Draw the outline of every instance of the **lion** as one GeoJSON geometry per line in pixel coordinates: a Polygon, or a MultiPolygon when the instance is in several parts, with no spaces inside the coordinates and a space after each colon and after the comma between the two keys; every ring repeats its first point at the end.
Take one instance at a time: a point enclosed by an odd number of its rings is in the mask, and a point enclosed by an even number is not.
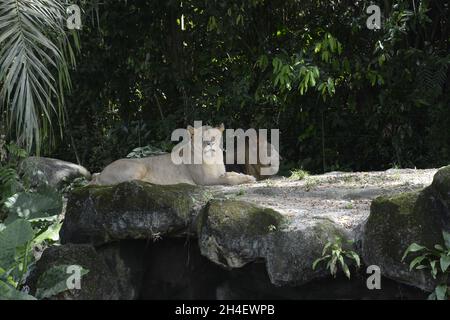
{"type": "MultiPolygon", "coordinates": [[[[187,129],[190,135],[189,148],[193,155],[195,150],[201,152],[204,159],[208,159],[208,161],[202,161],[201,164],[187,164],[185,163],[175,164],[170,153],[137,159],[121,159],[114,162],[109,165],[100,173],[94,176],[91,185],[112,185],[128,181],[139,180],[159,185],[170,185],[183,183],[193,185],[235,185],[255,182],[257,180],[252,176],[234,172],[226,172],[223,156],[222,145],[222,137],[224,129],[224,124],[218,127],[204,126],[200,128],[194,128],[189,125],[187,129]],[[197,139],[193,138],[197,135],[197,139]]],[[[180,153],[182,156],[183,149],[180,153]]]]}
{"type": "Polygon", "coordinates": [[[238,163],[238,145],[234,144],[234,161],[231,163],[226,163],[226,170],[242,173],[253,176],[258,180],[266,179],[278,173],[279,167],[279,162],[270,161],[269,165],[261,162],[260,155],[260,148],[264,148],[267,150],[266,155],[270,160],[277,159],[282,159],[275,147],[269,142],[268,142],[266,137],[257,134],[256,139],[256,143],[250,143],[250,141],[246,141],[245,146],[245,163],[241,164],[238,163]],[[257,155],[257,160],[255,164],[250,161],[250,153],[257,155]]]}

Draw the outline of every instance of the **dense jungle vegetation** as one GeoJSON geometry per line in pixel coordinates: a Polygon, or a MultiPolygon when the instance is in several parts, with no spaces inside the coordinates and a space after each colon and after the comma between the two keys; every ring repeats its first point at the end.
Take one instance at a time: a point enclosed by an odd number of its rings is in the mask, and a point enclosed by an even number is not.
{"type": "Polygon", "coordinates": [[[313,172],[336,170],[378,170],[393,167],[437,167],[450,163],[450,83],[449,78],[450,52],[450,10],[448,2],[435,0],[363,1],[236,0],[102,1],[33,1],[43,8],[53,7],[64,12],[64,6],[76,3],[82,8],[82,30],[69,31],[59,25],[57,15],[35,7],[30,14],[31,0],[4,0],[0,5],[0,82],[2,103],[2,127],[7,141],[14,142],[32,152],[80,163],[94,172],[117,158],[124,157],[134,148],[150,145],[166,150],[170,147],[170,132],[198,120],[211,124],[225,123],[230,128],[280,128],[283,169],[300,168],[313,172]],[[369,4],[378,4],[383,12],[381,30],[371,30],[365,25],[369,15],[366,11],[369,4]]]}
{"type": "MultiPolygon", "coordinates": [[[[53,266],[37,280],[35,293],[31,293],[27,281],[44,249],[58,244],[65,199],[72,189],[88,184],[87,179],[81,178],[61,187],[32,184],[31,174],[20,168],[29,155],[40,155],[79,163],[95,173],[117,158],[171,150],[170,135],[174,129],[191,125],[196,119],[212,125],[223,123],[229,128],[280,129],[281,174],[291,173],[294,178],[302,179],[310,172],[380,170],[395,167],[434,168],[450,164],[450,6],[448,1],[435,0],[331,1],[305,0],[141,0],[0,0],[0,299],[46,299],[67,290],[67,265],[53,266]],[[81,29],[68,28],[66,23],[74,13],[67,9],[75,4],[81,9],[81,29]],[[381,7],[381,25],[374,29],[366,25],[374,13],[367,10],[371,4],[381,7]]],[[[422,256],[411,262],[411,268],[423,266],[418,262],[430,260],[433,276],[437,274],[436,264],[440,258],[442,273],[449,275],[448,233],[443,233],[447,247],[438,247],[438,251],[413,243],[405,254],[421,251],[422,256]]],[[[316,264],[331,257],[330,272],[336,274],[336,262],[344,255],[360,264],[358,254],[343,249],[339,240],[328,244],[316,264]],[[326,255],[331,248],[334,256],[326,255]]],[[[433,298],[448,298],[448,286],[439,285],[433,298]]],[[[342,259],[342,267],[349,278],[348,268],[342,259]]],[[[90,271],[80,268],[80,276],[90,271]]]]}

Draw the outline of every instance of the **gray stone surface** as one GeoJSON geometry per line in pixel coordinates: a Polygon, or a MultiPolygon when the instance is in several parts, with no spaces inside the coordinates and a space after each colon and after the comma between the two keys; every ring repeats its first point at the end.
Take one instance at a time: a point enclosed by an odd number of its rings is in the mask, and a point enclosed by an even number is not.
{"type": "MultiPolygon", "coordinates": [[[[449,198],[450,192],[450,167],[444,167],[435,176],[433,182],[430,186],[419,192],[402,193],[388,197],[380,197],[372,202],[371,212],[364,229],[362,240],[362,252],[366,264],[374,264],[380,267],[384,276],[431,292],[437,283],[431,276],[429,270],[419,271],[409,271],[409,264],[401,261],[404,253],[410,244],[415,243],[431,248],[438,244],[443,245],[442,230],[450,232],[449,198]]],[[[412,261],[413,254],[406,262],[412,261]]]]}
{"type": "MultiPolygon", "coordinates": [[[[73,191],[68,200],[66,216],[61,233],[62,243],[89,243],[98,247],[116,241],[143,239],[152,241],[189,235],[196,236],[202,254],[216,264],[229,269],[240,268],[251,262],[264,262],[272,284],[283,286],[301,285],[326,275],[326,271],[320,268],[314,272],[311,267],[314,260],[320,256],[324,244],[338,236],[356,241],[355,250],[361,253],[360,248],[365,222],[369,216],[371,201],[379,196],[390,197],[399,193],[420,191],[431,183],[435,170],[408,170],[363,173],[343,173],[335,172],[318,176],[312,176],[300,181],[278,178],[247,185],[235,186],[196,187],[187,185],[161,186],[135,181],[108,187],[91,186],[73,191]]],[[[448,193],[438,184],[439,189],[443,197],[448,193]]],[[[391,276],[388,270],[392,264],[386,264],[386,276],[391,276]]],[[[399,239],[404,244],[411,239],[399,239]]],[[[372,259],[376,254],[367,260],[376,264],[372,259]]],[[[397,227],[404,228],[404,224],[397,227]]],[[[415,228],[421,230],[421,226],[415,228]]]]}
{"type": "Polygon", "coordinates": [[[208,199],[202,188],[189,185],[158,186],[139,181],[132,181],[113,186],[92,186],[79,189],[72,192],[68,200],[64,223],[60,234],[62,243],[91,243],[97,246],[107,243],[120,240],[139,239],[157,240],[167,236],[178,236],[190,232],[193,221],[208,199]]]}
{"type": "Polygon", "coordinates": [[[69,245],[51,247],[45,250],[41,258],[37,263],[36,268],[28,279],[28,284],[31,288],[31,292],[34,294],[39,277],[51,268],[60,265],[78,265],[85,269],[89,270],[88,274],[84,275],[81,280],[81,289],[68,290],[50,298],[53,300],[115,300],[123,298],[117,285],[118,281],[117,277],[113,274],[104,260],[91,245],[87,244],[80,245],[76,244],[67,244],[69,245]]]}

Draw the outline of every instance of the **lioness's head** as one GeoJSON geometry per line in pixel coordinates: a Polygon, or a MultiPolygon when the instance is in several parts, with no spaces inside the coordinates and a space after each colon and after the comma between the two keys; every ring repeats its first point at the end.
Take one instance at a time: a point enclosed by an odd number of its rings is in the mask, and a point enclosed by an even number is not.
{"type": "Polygon", "coordinates": [[[187,129],[191,136],[191,143],[192,149],[197,152],[201,152],[204,161],[208,163],[212,161],[213,162],[218,159],[223,159],[222,140],[222,136],[225,128],[223,124],[219,125],[221,126],[215,127],[207,126],[203,126],[199,128],[195,128],[189,125],[187,129]]]}

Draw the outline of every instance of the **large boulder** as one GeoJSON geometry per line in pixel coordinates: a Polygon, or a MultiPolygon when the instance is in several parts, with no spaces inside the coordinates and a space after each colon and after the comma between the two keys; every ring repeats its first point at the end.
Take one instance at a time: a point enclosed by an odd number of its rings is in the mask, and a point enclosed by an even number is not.
{"type": "Polygon", "coordinates": [[[198,232],[200,249],[203,255],[215,263],[228,268],[240,268],[251,262],[265,262],[268,274],[272,283],[276,285],[300,285],[317,278],[323,277],[328,272],[323,269],[312,270],[312,264],[321,254],[323,248],[328,241],[333,241],[338,236],[346,239],[345,231],[328,219],[314,218],[305,218],[301,227],[290,224],[288,219],[275,210],[261,207],[247,202],[234,200],[213,200],[208,203],[199,220],[198,232]]]}
{"type": "Polygon", "coordinates": [[[97,246],[114,241],[132,239],[151,239],[155,240],[168,235],[174,236],[190,232],[191,220],[195,218],[207,199],[207,194],[199,187],[184,184],[167,186],[158,186],[140,181],[133,181],[111,186],[90,186],[76,190],[69,196],[65,218],[60,234],[62,243],[90,243],[97,246]]]}
{"type": "Polygon", "coordinates": [[[48,185],[52,187],[59,188],[63,187],[64,185],[73,181],[74,179],[83,177],[87,179],[91,178],[90,172],[85,168],[79,165],[56,159],[41,157],[28,157],[22,161],[20,167],[22,172],[26,173],[30,180],[32,186],[48,185]]]}
{"type": "Polygon", "coordinates": [[[89,272],[81,278],[80,289],[68,290],[50,298],[54,300],[114,300],[122,298],[118,286],[118,278],[113,274],[104,260],[91,245],[83,245],[69,244],[67,245],[51,247],[45,250],[42,256],[28,280],[28,284],[31,288],[31,292],[35,295],[38,280],[44,273],[54,267],[62,265],[78,265],[89,272]]]}
{"type": "MultiPolygon", "coordinates": [[[[114,186],[89,186],[73,190],[69,196],[63,225],[60,234],[62,244],[76,243],[92,245],[108,267],[113,277],[124,276],[116,282],[121,297],[133,299],[143,294],[142,281],[149,284],[144,296],[158,297],[157,287],[161,285],[173,288],[165,291],[169,297],[178,288],[190,286],[189,281],[182,284],[174,278],[168,278],[158,282],[153,277],[167,276],[164,249],[153,251],[151,257],[145,254],[146,248],[155,246],[158,240],[183,242],[198,241],[196,248],[214,267],[229,271],[248,268],[254,265],[262,266],[270,283],[279,286],[298,286],[329,275],[323,264],[316,270],[312,270],[312,263],[321,256],[324,245],[338,237],[356,242],[351,248],[360,253],[360,239],[365,243],[367,262],[375,265],[379,256],[379,241],[388,243],[382,248],[394,246],[389,241],[399,242],[398,252],[404,253],[403,246],[412,241],[421,241],[427,238],[409,238],[405,235],[411,232],[420,233],[424,224],[435,230],[424,215],[416,216],[409,224],[402,221],[405,212],[410,212],[419,193],[407,194],[408,201],[400,201],[401,205],[393,205],[389,220],[409,228],[401,237],[389,234],[395,232],[376,217],[386,211],[381,203],[390,200],[393,194],[407,190],[421,190],[432,181],[435,170],[399,170],[377,173],[335,173],[313,177],[298,181],[279,178],[244,186],[221,186],[203,187],[179,184],[168,186],[154,185],[140,181],[125,182],[114,186]],[[364,229],[372,200],[380,195],[384,196],[374,202],[372,212],[380,206],[379,214],[373,213],[364,229]],[[142,258],[147,262],[143,267],[142,258]]],[[[422,202],[437,212],[445,213],[446,190],[441,185],[445,177],[436,179],[431,194],[434,200],[422,202]]],[[[214,282],[218,280],[202,278],[198,282],[214,282]]],[[[395,257],[387,261],[384,265],[392,264],[397,258],[397,252],[395,257]]],[[[172,260],[178,253],[166,255],[172,260]]],[[[190,274],[192,265],[185,270],[186,274],[190,274]]],[[[434,223],[445,220],[445,214],[434,223]]],[[[199,260],[199,266],[208,265],[199,260]]],[[[436,238],[430,238],[429,243],[435,242],[436,238]]],[[[399,267],[408,267],[400,263],[399,267]]],[[[423,231],[426,236],[430,231],[423,231]]],[[[187,295],[193,294],[188,290],[187,295]]]]}
{"type": "MultiPolygon", "coordinates": [[[[265,256],[267,272],[272,283],[278,286],[299,286],[307,283],[315,279],[319,279],[328,276],[330,271],[325,269],[324,265],[320,265],[316,270],[312,270],[312,265],[315,260],[321,256],[324,246],[329,242],[335,241],[337,237],[341,238],[344,243],[352,239],[350,233],[335,223],[327,219],[317,218],[305,221],[304,225],[295,228],[290,230],[286,229],[272,234],[266,241],[267,250],[265,256]]],[[[346,249],[351,249],[356,250],[351,243],[346,249]]]]}
{"type": "Polygon", "coordinates": [[[429,271],[410,271],[408,263],[402,262],[402,256],[410,244],[415,243],[432,248],[437,244],[443,244],[442,230],[450,231],[449,201],[450,197],[450,167],[446,167],[437,172],[431,185],[420,192],[403,193],[394,196],[377,198],[372,202],[370,215],[364,228],[362,245],[364,262],[369,265],[374,264],[380,267],[383,275],[400,282],[415,286],[427,291],[432,291],[436,284],[429,271]]]}
{"type": "Polygon", "coordinates": [[[241,201],[231,200],[213,200],[208,203],[199,220],[198,231],[200,248],[202,253],[212,261],[225,267],[236,268],[242,267],[249,262],[265,257],[265,240],[272,233],[281,228],[283,221],[283,216],[274,210],[260,207],[253,204],[241,201]]]}
{"type": "MultiPolygon", "coordinates": [[[[139,181],[132,181],[113,186],[91,186],[75,190],[71,194],[68,200],[66,215],[60,234],[62,243],[88,243],[97,247],[104,256],[104,246],[118,241],[137,240],[155,241],[161,239],[192,235],[197,237],[201,253],[216,264],[229,269],[240,268],[251,262],[261,262],[266,264],[269,277],[272,283],[278,285],[298,285],[326,275],[327,271],[323,269],[312,270],[312,262],[319,257],[325,244],[339,236],[349,240],[353,234],[326,216],[316,215],[306,215],[292,219],[273,209],[262,207],[250,202],[224,198],[212,199],[206,188],[184,185],[158,186],[139,181]]],[[[107,260],[112,261],[117,251],[112,252],[107,260]]]]}
{"type": "Polygon", "coordinates": [[[441,219],[445,219],[443,222],[448,224],[450,220],[450,165],[439,170],[436,174],[433,180],[432,187],[435,197],[439,200],[435,203],[439,208],[441,215],[441,219]]]}

